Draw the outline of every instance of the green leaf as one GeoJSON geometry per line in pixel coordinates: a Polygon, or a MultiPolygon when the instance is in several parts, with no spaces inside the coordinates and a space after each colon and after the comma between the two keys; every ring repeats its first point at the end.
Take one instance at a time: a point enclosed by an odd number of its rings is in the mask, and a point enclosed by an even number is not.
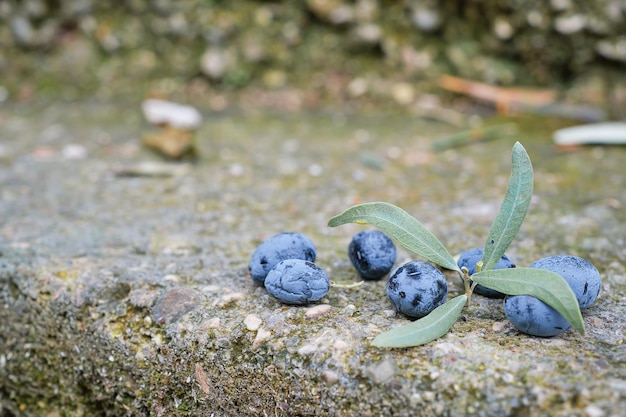
{"type": "Polygon", "coordinates": [[[378,335],[372,342],[372,346],[383,347],[393,347],[395,348],[417,346],[425,344],[438,338],[446,334],[459,317],[463,308],[467,301],[467,296],[463,294],[450,300],[436,308],[428,315],[407,325],[389,330],[378,335]]]}
{"type": "Polygon", "coordinates": [[[530,159],[525,149],[520,143],[516,141],[512,153],[512,169],[502,205],[491,227],[484,247],[483,262],[483,270],[492,269],[505,252],[521,227],[529,206],[533,190],[533,171],[530,159]]]}
{"type": "Polygon", "coordinates": [[[584,324],[577,299],[567,282],[559,274],[546,270],[535,268],[512,268],[483,271],[472,275],[471,279],[481,285],[509,295],[531,295],[546,303],[559,312],[576,329],[583,335],[585,331],[584,324]]]}
{"type": "Polygon", "coordinates": [[[454,259],[445,248],[440,241],[417,220],[405,211],[394,205],[383,202],[375,202],[356,205],[329,220],[328,226],[333,227],[349,223],[369,224],[379,228],[406,249],[438,265],[451,270],[460,271],[454,259]]]}

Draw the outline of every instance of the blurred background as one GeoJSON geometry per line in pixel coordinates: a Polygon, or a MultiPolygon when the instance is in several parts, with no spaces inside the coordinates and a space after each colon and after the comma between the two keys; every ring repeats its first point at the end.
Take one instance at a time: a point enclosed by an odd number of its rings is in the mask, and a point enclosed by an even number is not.
{"type": "Polygon", "coordinates": [[[601,109],[608,119],[626,119],[626,0],[477,1],[445,0],[309,0],[293,1],[229,0],[131,0],[117,3],[88,0],[0,0],[0,101],[53,97],[62,99],[148,97],[200,101],[216,111],[232,106],[270,107],[287,110],[314,109],[331,105],[359,109],[384,105],[418,110],[450,105],[462,111],[473,100],[495,104],[494,109],[507,112],[516,101],[527,109],[555,102],[564,105],[581,105],[593,112],[601,109]]]}

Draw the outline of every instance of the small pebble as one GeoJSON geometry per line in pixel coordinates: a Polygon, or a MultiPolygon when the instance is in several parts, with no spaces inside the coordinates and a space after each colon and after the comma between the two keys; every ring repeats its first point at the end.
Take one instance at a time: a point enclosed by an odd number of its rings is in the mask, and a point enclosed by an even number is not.
{"type": "Polygon", "coordinates": [[[606,414],[603,410],[598,407],[594,405],[590,405],[586,407],[584,411],[586,416],[589,417],[604,417],[606,414]]]}
{"type": "Polygon", "coordinates": [[[333,349],[336,351],[342,351],[347,349],[348,348],[348,344],[345,341],[341,340],[336,340],[334,344],[333,345],[333,349]]]}
{"type": "Polygon", "coordinates": [[[154,304],[160,293],[156,290],[147,290],[142,288],[130,290],[129,297],[129,301],[132,306],[141,308],[150,307],[154,304]]]}
{"type": "Polygon", "coordinates": [[[228,51],[223,50],[219,48],[210,48],[204,52],[200,59],[200,68],[203,73],[212,79],[217,80],[221,79],[233,66],[235,64],[233,55],[228,51]]]}
{"type": "Polygon", "coordinates": [[[261,318],[253,314],[249,314],[244,320],[244,323],[246,327],[249,331],[257,331],[263,322],[261,318]]]}
{"type": "Polygon", "coordinates": [[[153,124],[161,125],[162,124],[171,126],[175,128],[186,130],[192,130],[197,128],[202,122],[202,117],[198,110],[193,107],[159,99],[147,99],[142,104],[142,111],[147,121],[153,124]]]}
{"type": "Polygon", "coordinates": [[[224,307],[237,301],[241,300],[245,298],[245,294],[240,292],[236,292],[234,293],[230,293],[223,296],[218,300],[217,300],[212,304],[215,306],[224,307]]]}
{"type": "Polygon", "coordinates": [[[335,383],[339,380],[339,376],[336,372],[328,370],[326,370],[322,372],[322,380],[326,383],[330,385],[331,385],[335,383]]]}
{"type": "Polygon", "coordinates": [[[431,391],[425,391],[423,394],[423,398],[425,402],[432,402],[436,397],[435,393],[431,391]]]}
{"type": "Polygon", "coordinates": [[[438,353],[440,355],[445,355],[461,353],[464,351],[459,347],[449,342],[440,342],[433,346],[433,352],[434,354],[438,353]]]}
{"type": "Polygon", "coordinates": [[[506,327],[508,323],[509,322],[503,321],[497,321],[499,322],[494,322],[492,326],[492,330],[495,332],[499,332],[503,331],[506,327]]]}
{"type": "Polygon", "coordinates": [[[308,172],[310,176],[317,177],[323,174],[323,168],[321,165],[317,164],[311,164],[308,168],[308,172]]]}
{"type": "Polygon", "coordinates": [[[180,282],[180,276],[172,274],[168,274],[170,275],[166,275],[163,277],[163,281],[167,282],[178,283],[180,282]]]}
{"type": "Polygon", "coordinates": [[[395,374],[397,370],[397,366],[393,358],[388,357],[380,362],[373,364],[366,368],[366,373],[371,380],[375,383],[382,383],[392,378],[395,374]]]}
{"type": "Polygon", "coordinates": [[[554,25],[557,32],[566,35],[570,35],[582,31],[585,27],[587,23],[587,19],[584,15],[580,14],[574,14],[576,15],[560,16],[556,17],[554,21],[554,25]]]}
{"type": "Polygon", "coordinates": [[[63,147],[62,152],[63,157],[68,160],[75,160],[84,159],[87,157],[88,153],[87,149],[83,145],[77,144],[68,144],[63,147]]]}
{"type": "Polygon", "coordinates": [[[205,323],[203,327],[209,328],[212,329],[216,329],[220,327],[221,322],[219,317],[213,317],[215,318],[208,319],[205,323]]]}
{"type": "Polygon", "coordinates": [[[202,391],[207,395],[211,394],[213,392],[213,388],[208,376],[206,372],[200,363],[196,363],[195,368],[195,379],[202,391]]]}
{"type": "Polygon", "coordinates": [[[209,293],[221,292],[223,288],[217,285],[206,285],[208,286],[204,286],[200,289],[204,292],[211,292],[209,293]]]}
{"type": "Polygon", "coordinates": [[[512,374],[507,372],[507,373],[502,374],[501,378],[505,383],[510,384],[514,382],[515,378],[516,377],[512,374]]]}
{"type": "Polygon", "coordinates": [[[252,344],[252,349],[255,350],[265,341],[269,339],[271,336],[271,331],[268,330],[262,327],[260,327],[257,332],[256,336],[252,344]]]}
{"type": "Polygon", "coordinates": [[[352,304],[350,304],[345,306],[344,311],[347,316],[350,316],[354,315],[357,310],[356,306],[352,304]]]}
{"type": "Polygon", "coordinates": [[[403,105],[407,105],[411,103],[415,100],[415,90],[411,84],[403,82],[392,84],[391,90],[391,94],[394,100],[399,104],[403,105]]]}
{"type": "Polygon", "coordinates": [[[308,319],[314,319],[329,313],[332,309],[331,305],[325,304],[321,304],[306,309],[305,317],[308,319]]]}
{"type": "Polygon", "coordinates": [[[316,346],[311,344],[308,344],[303,346],[298,349],[298,354],[302,356],[306,356],[311,355],[317,351],[317,347],[316,346]]]}

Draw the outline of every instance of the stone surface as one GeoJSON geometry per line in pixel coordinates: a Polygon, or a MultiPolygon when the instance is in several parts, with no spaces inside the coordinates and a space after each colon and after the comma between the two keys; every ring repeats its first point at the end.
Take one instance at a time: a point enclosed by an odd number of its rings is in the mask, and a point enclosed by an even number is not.
{"type": "MultiPolygon", "coordinates": [[[[164,163],[138,143],[144,122],[136,102],[14,103],[0,109],[0,415],[181,416],[315,415],[346,416],[519,415],[548,416],[622,415],[626,405],[624,330],[626,279],[624,147],[591,147],[560,153],[551,145],[551,130],[565,126],[563,121],[518,118],[520,136],[432,153],[431,138],[450,134],[454,127],[396,113],[364,113],[357,115],[333,111],[304,114],[217,113],[201,108],[207,119],[197,132],[198,157],[193,164],[164,163]],[[535,171],[535,196],[525,223],[508,252],[521,267],[549,254],[570,253],[591,260],[605,280],[598,301],[583,313],[588,335],[570,330],[550,340],[519,334],[506,320],[500,301],[476,296],[447,336],[418,348],[390,350],[374,348],[369,343],[380,332],[409,322],[390,312],[382,281],[351,285],[359,280],[344,251],[359,225],[328,229],[327,220],[356,202],[381,200],[397,203],[427,226],[454,254],[483,242],[508,180],[511,145],[521,139],[532,158],[535,171]],[[267,237],[288,229],[308,234],[318,245],[317,262],[335,283],[318,308],[286,306],[275,300],[247,276],[247,263],[255,247],[267,237]],[[366,151],[386,161],[375,169],[353,156],[366,151]],[[84,158],[67,158],[62,150],[69,144],[85,147],[84,158]],[[136,169],[151,161],[158,171],[136,169]],[[287,161],[293,169],[283,170],[276,160],[287,161]]],[[[452,297],[462,291],[456,276],[446,273],[452,297]]],[[[413,256],[399,249],[398,266],[413,256]]]]}

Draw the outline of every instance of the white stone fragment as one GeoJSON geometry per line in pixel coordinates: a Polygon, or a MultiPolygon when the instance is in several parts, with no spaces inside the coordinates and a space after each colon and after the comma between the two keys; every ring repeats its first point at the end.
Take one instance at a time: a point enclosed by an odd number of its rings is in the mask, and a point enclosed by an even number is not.
{"type": "Polygon", "coordinates": [[[512,384],[515,380],[515,376],[512,374],[508,372],[505,372],[501,377],[503,381],[507,384],[512,384]]]}
{"type": "Polygon", "coordinates": [[[258,329],[256,336],[252,344],[252,349],[255,350],[260,346],[263,342],[271,337],[271,331],[268,330],[262,327],[258,329]]]}
{"type": "Polygon", "coordinates": [[[308,168],[308,172],[310,176],[316,177],[320,176],[323,172],[323,168],[321,165],[314,163],[315,164],[311,164],[308,168]]]}
{"type": "Polygon", "coordinates": [[[426,32],[431,32],[436,30],[440,28],[442,23],[441,15],[439,11],[431,8],[425,7],[418,7],[413,10],[411,15],[411,19],[414,25],[419,29],[426,32]]]}
{"type": "Polygon", "coordinates": [[[415,90],[411,84],[404,82],[400,82],[392,85],[391,88],[391,94],[394,99],[398,104],[405,105],[412,103],[415,99],[416,94],[415,90]]]}
{"type": "Polygon", "coordinates": [[[331,305],[325,304],[320,304],[306,309],[305,317],[308,319],[313,319],[324,315],[329,313],[332,309],[331,305]]]}
{"type": "Polygon", "coordinates": [[[493,26],[493,30],[497,37],[502,40],[508,40],[513,36],[514,32],[514,28],[510,21],[503,17],[499,17],[494,20],[493,26]]]}
{"type": "Polygon", "coordinates": [[[253,314],[249,314],[244,320],[244,323],[246,327],[249,331],[257,331],[260,327],[262,323],[263,322],[261,318],[253,314]]]}
{"type": "Polygon", "coordinates": [[[542,14],[539,10],[530,10],[527,14],[526,19],[529,25],[536,28],[540,28],[543,24],[545,20],[543,15],[542,14]]]}
{"type": "Polygon", "coordinates": [[[234,58],[230,52],[219,48],[210,48],[204,52],[200,59],[200,65],[202,72],[211,78],[218,80],[224,77],[229,70],[234,66],[234,58]]]}
{"type": "Polygon", "coordinates": [[[387,357],[381,361],[371,365],[366,368],[366,373],[369,378],[376,384],[383,383],[389,380],[396,374],[397,370],[397,366],[395,361],[392,357],[387,357]]]}
{"type": "Polygon", "coordinates": [[[501,332],[507,327],[508,323],[507,321],[495,321],[492,326],[492,330],[495,332],[501,332]]]}
{"type": "Polygon", "coordinates": [[[550,0],[550,4],[553,10],[557,11],[561,11],[569,9],[572,7],[572,1],[570,0],[550,0]]]}
{"type": "Polygon", "coordinates": [[[453,354],[457,354],[462,352],[461,348],[449,342],[440,342],[433,346],[433,354],[436,356],[443,356],[453,354]]]}
{"type": "Polygon", "coordinates": [[[77,160],[84,159],[88,156],[88,152],[85,146],[78,144],[68,144],[63,147],[62,152],[63,158],[69,160],[77,160]]]}
{"type": "Polygon", "coordinates": [[[335,341],[333,345],[333,349],[336,351],[342,351],[346,350],[349,346],[346,342],[340,339],[339,339],[335,341]]]}
{"type": "Polygon", "coordinates": [[[219,317],[213,317],[213,318],[206,320],[205,327],[211,329],[216,329],[220,327],[221,321],[219,317]]]}
{"type": "Polygon", "coordinates": [[[357,26],[354,31],[354,34],[357,40],[363,43],[368,44],[375,44],[379,42],[382,36],[382,29],[378,25],[371,23],[368,23],[357,26]]]}
{"type": "Polygon", "coordinates": [[[573,34],[579,32],[586,27],[587,19],[583,14],[573,14],[575,15],[559,16],[554,20],[554,24],[555,28],[559,33],[567,35],[573,34]]]}
{"type": "Polygon", "coordinates": [[[202,122],[202,117],[199,111],[195,107],[158,99],[146,99],[142,104],[142,111],[147,121],[153,124],[165,124],[178,129],[187,130],[192,130],[197,128],[202,122]]]}
{"type": "Polygon", "coordinates": [[[245,294],[240,292],[236,292],[232,293],[229,293],[224,295],[213,303],[214,306],[224,307],[229,305],[237,301],[241,300],[245,298],[245,294]]]}
{"type": "Polygon", "coordinates": [[[311,355],[317,351],[317,347],[314,345],[310,344],[306,344],[298,349],[298,354],[302,356],[307,356],[311,355]]]}
{"type": "Polygon", "coordinates": [[[359,77],[354,79],[348,84],[347,89],[348,93],[353,97],[360,97],[368,91],[369,86],[367,80],[359,77]]]}
{"type": "Polygon", "coordinates": [[[617,38],[600,40],[596,45],[596,51],[605,58],[622,62],[626,62],[626,36],[622,36],[617,38]]]}
{"type": "Polygon", "coordinates": [[[335,383],[339,380],[339,375],[335,372],[330,370],[326,370],[322,372],[322,380],[328,384],[331,385],[335,383]]]}
{"type": "Polygon", "coordinates": [[[594,405],[590,405],[586,407],[584,411],[586,416],[589,417],[604,417],[606,414],[603,410],[598,407],[594,405]]]}

